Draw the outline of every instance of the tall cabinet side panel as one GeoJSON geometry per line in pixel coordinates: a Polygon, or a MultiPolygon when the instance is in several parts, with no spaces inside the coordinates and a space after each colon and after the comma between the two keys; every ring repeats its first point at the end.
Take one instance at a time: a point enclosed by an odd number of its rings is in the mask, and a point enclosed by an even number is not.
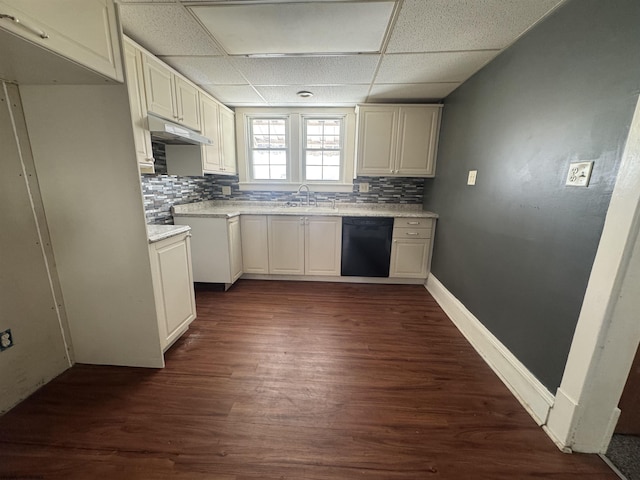
{"type": "Polygon", "coordinates": [[[25,116],[66,307],[77,362],[84,363],[155,367],[164,366],[156,314],[142,196],[134,145],[126,86],[47,86],[34,85],[21,87],[25,116]]]}

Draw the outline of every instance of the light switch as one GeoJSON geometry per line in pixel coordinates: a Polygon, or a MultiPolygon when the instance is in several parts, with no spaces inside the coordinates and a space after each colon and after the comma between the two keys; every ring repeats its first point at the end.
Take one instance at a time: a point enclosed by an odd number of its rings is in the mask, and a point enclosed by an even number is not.
{"type": "Polygon", "coordinates": [[[566,181],[566,186],[572,186],[587,187],[589,183],[593,165],[593,161],[589,162],[574,162],[570,163],[569,170],[566,181]]]}
{"type": "Polygon", "coordinates": [[[222,194],[226,196],[232,195],[231,194],[231,187],[229,186],[222,186],[222,194]]]}
{"type": "Polygon", "coordinates": [[[470,170],[468,174],[467,186],[468,185],[475,185],[476,181],[477,174],[477,170],[470,170]]]}
{"type": "Polygon", "coordinates": [[[359,192],[361,193],[365,193],[369,192],[369,183],[364,182],[359,184],[359,192]]]}

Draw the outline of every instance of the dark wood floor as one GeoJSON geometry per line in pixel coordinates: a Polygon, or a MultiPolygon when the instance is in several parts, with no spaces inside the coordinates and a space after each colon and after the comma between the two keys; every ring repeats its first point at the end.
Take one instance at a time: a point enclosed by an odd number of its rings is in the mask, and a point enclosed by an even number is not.
{"type": "Polygon", "coordinates": [[[453,479],[617,479],[597,455],[562,455],[459,333],[422,286],[399,286],[241,281],[228,292],[198,291],[197,300],[199,318],[166,355],[167,368],[155,370],[76,365],[0,419],[0,478],[120,479],[165,479],[267,480],[286,479],[348,480],[453,479]]]}

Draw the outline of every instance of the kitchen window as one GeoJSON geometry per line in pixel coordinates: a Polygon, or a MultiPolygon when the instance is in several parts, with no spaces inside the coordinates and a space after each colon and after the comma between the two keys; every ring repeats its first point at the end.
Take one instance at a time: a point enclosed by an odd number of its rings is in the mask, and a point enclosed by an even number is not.
{"type": "Polygon", "coordinates": [[[286,180],[288,167],[288,133],[287,118],[250,118],[250,146],[251,178],[257,180],[286,180]]]}
{"type": "Polygon", "coordinates": [[[307,183],[313,191],[338,192],[351,192],[353,188],[355,145],[355,110],[351,108],[237,108],[236,113],[236,123],[239,184],[241,190],[284,191],[295,191],[301,183],[307,183]]]}
{"type": "Polygon", "coordinates": [[[303,156],[305,181],[340,181],[341,174],[343,133],[341,118],[313,118],[303,117],[303,156]]]}

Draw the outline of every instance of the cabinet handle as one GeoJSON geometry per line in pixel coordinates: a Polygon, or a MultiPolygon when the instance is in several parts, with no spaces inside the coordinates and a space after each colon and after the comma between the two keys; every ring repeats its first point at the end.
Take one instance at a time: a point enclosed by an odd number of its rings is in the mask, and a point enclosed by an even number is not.
{"type": "Polygon", "coordinates": [[[412,236],[416,236],[420,234],[417,232],[406,232],[406,235],[412,236]]]}
{"type": "Polygon", "coordinates": [[[49,38],[49,35],[44,31],[30,25],[26,24],[16,17],[8,14],[0,14],[0,19],[9,19],[15,23],[20,25],[26,29],[39,36],[40,38],[45,39],[49,38]]]}
{"type": "Polygon", "coordinates": [[[420,223],[421,222],[414,221],[410,221],[406,223],[409,225],[419,225],[420,223]]]}

